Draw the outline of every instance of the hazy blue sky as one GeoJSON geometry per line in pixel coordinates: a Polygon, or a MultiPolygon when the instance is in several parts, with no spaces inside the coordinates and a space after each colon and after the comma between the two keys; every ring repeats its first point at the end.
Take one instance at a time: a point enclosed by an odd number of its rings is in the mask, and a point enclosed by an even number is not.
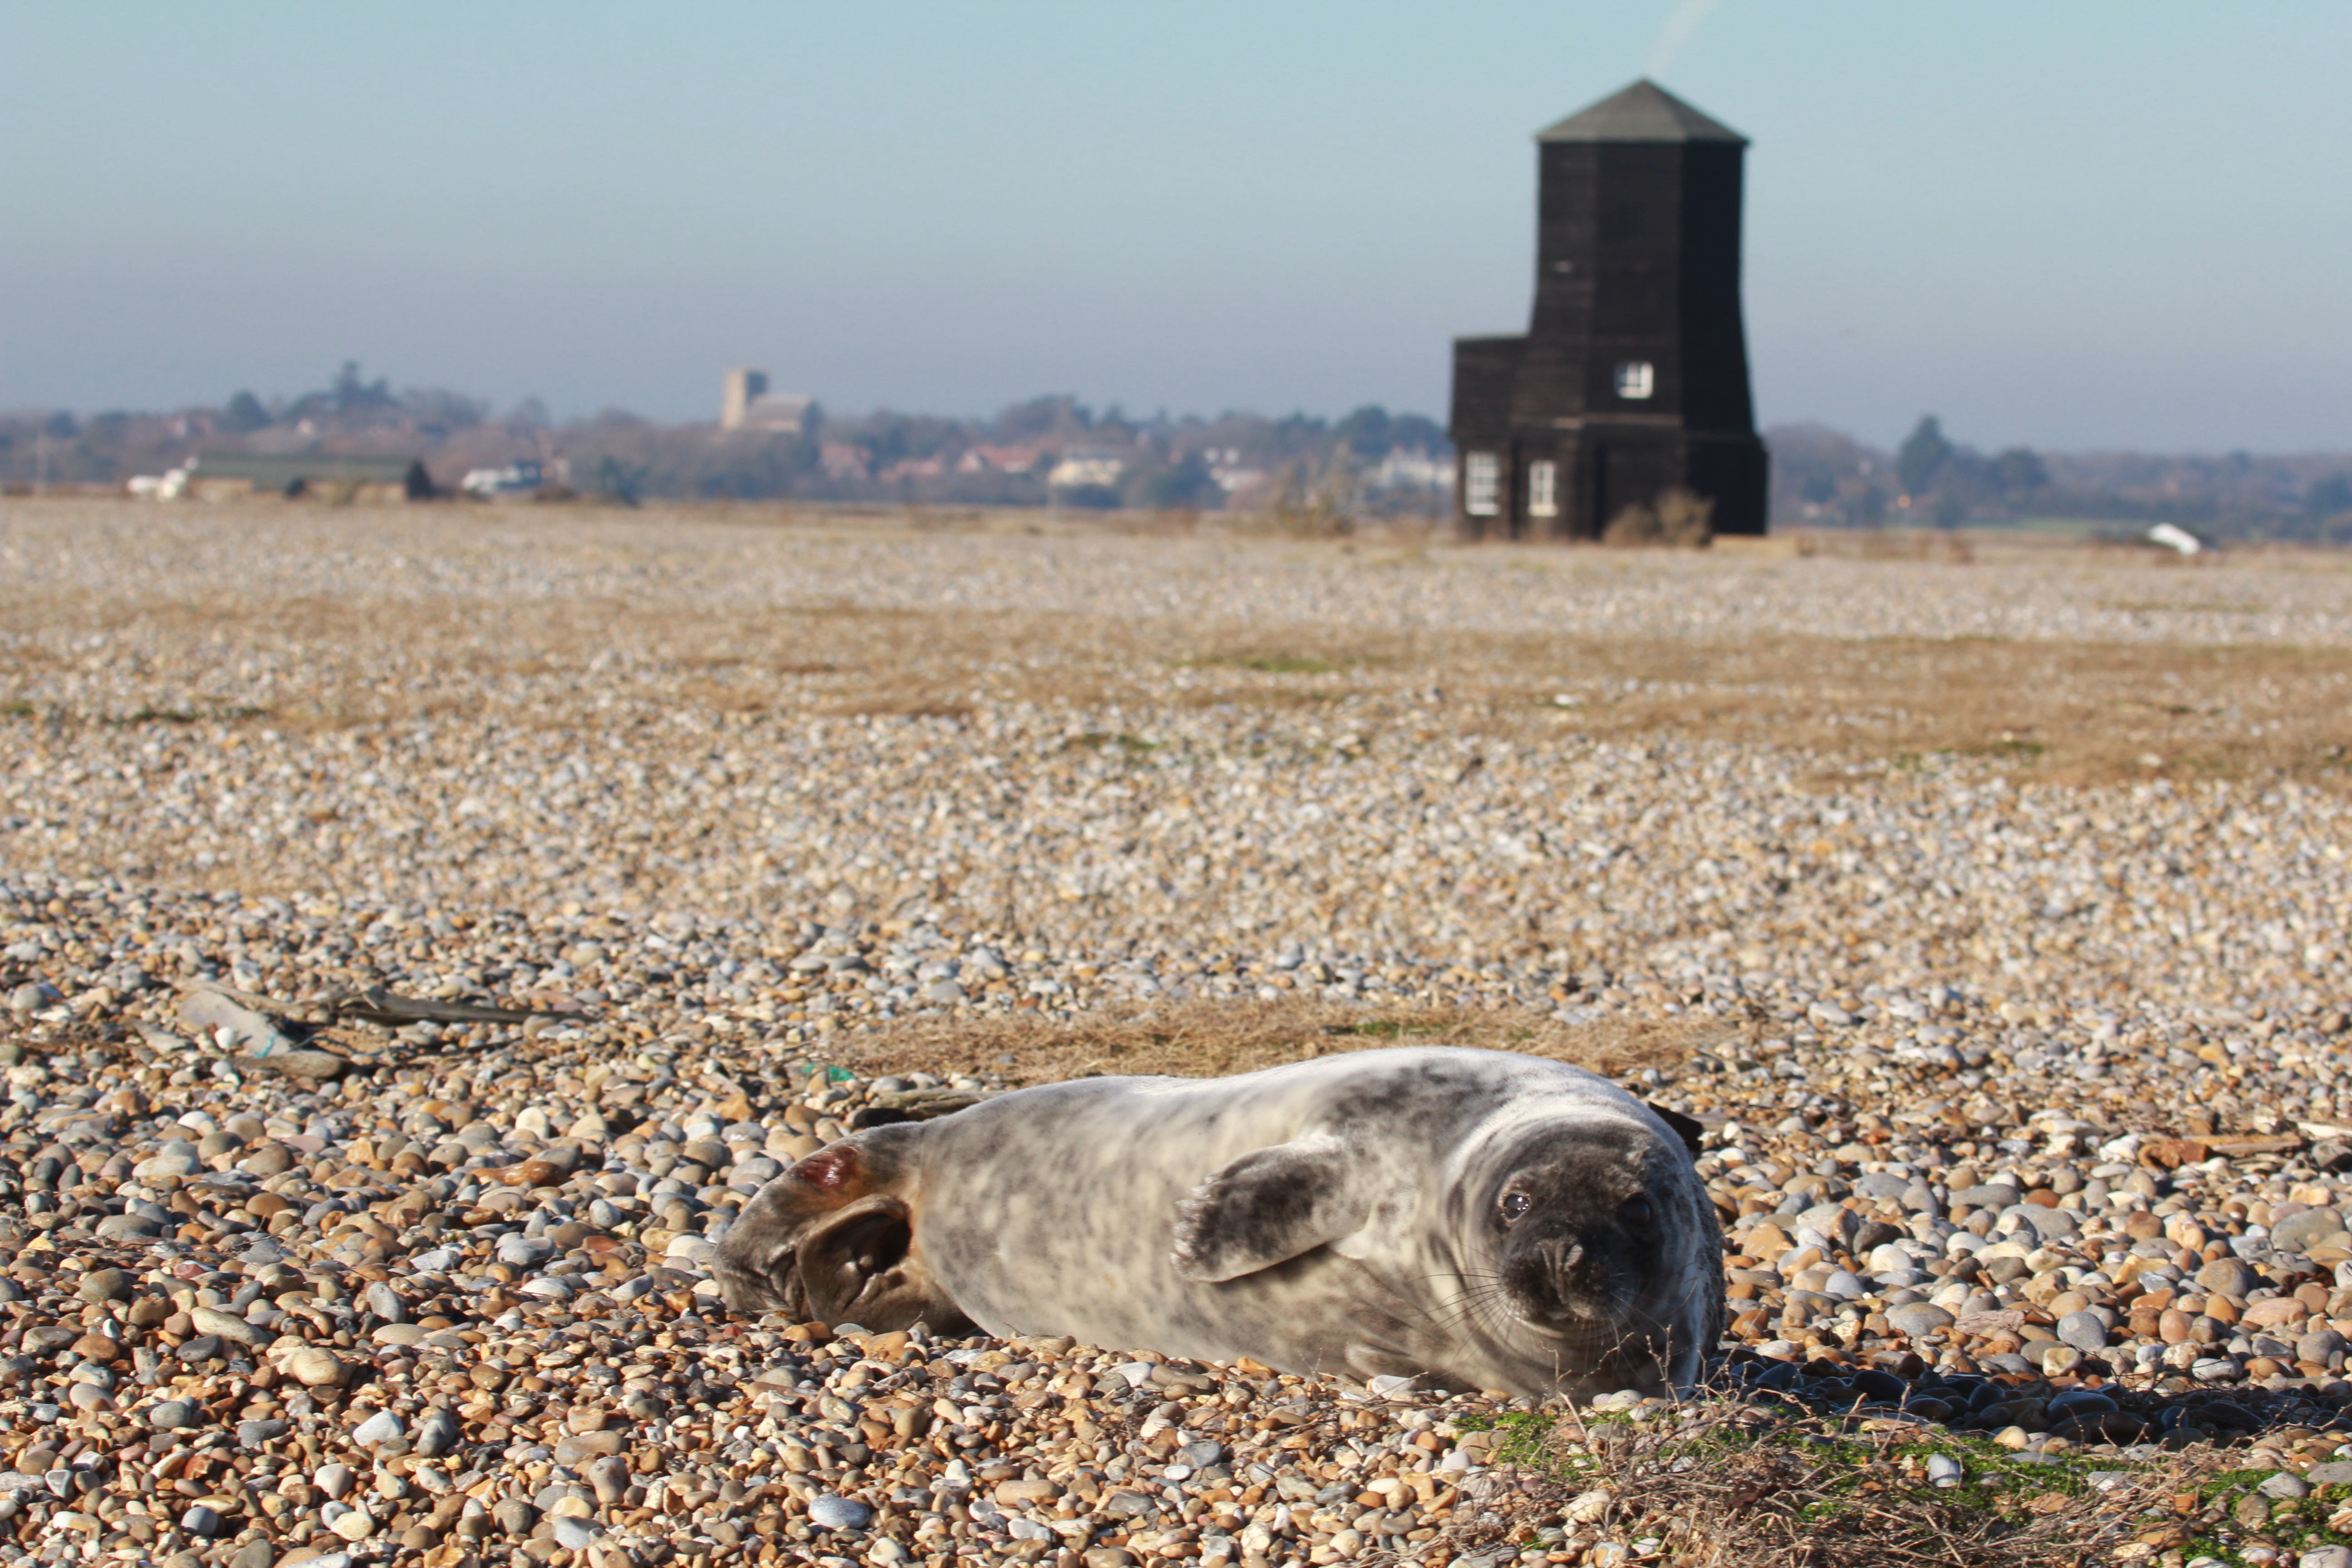
{"type": "Polygon", "coordinates": [[[1366,401],[1443,415],[1450,336],[1523,326],[1531,282],[1534,130],[1644,72],[1749,136],[1746,300],[1761,417],[1821,419],[1885,442],[1931,409],[1964,441],[2168,448],[2352,448],[2352,5],[2030,3],[1303,4],[477,4],[162,5],[39,0],[0,6],[11,66],[0,121],[0,406],[155,407],[318,386],[346,356],[401,384],[441,384],[576,414],[615,404],[663,417],[713,416],[722,365],[755,362],[834,406],[974,413],[1046,391],[1140,409],[1339,412],[1366,401]]]}

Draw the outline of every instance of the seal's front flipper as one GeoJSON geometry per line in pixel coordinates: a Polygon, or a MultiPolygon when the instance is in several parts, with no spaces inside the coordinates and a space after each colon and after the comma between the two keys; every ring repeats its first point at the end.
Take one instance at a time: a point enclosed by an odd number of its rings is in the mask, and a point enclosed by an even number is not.
{"type": "Polygon", "coordinates": [[[1178,1205],[1172,1253],[1179,1275],[1203,1282],[1223,1282],[1262,1270],[1357,1232],[1371,1215],[1374,1196],[1352,1181],[1347,1147],[1338,1139],[1318,1136],[1254,1151],[1218,1170],[1178,1205]]]}

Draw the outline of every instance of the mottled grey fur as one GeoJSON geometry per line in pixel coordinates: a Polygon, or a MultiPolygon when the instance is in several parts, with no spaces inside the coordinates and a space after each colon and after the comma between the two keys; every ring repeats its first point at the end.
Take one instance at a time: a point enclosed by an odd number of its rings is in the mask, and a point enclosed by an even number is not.
{"type": "Polygon", "coordinates": [[[1223,1079],[1096,1078],[1021,1090],[936,1121],[871,1128],[810,1157],[770,1184],[746,1207],[720,1247],[717,1272],[736,1310],[784,1310],[878,1328],[974,1323],[994,1335],[1067,1334],[1095,1344],[1223,1361],[1247,1356],[1286,1371],[1419,1375],[1433,1385],[1539,1394],[1689,1386],[1718,1341],[1724,1310],[1720,1228],[1683,1141],[1661,1115],[1593,1073],[1537,1058],[1454,1048],[1408,1048],[1325,1058],[1223,1079]]]}

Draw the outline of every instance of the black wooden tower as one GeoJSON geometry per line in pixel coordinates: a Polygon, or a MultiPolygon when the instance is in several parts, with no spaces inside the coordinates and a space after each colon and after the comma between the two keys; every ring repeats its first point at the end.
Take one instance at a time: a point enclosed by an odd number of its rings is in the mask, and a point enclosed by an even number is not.
{"type": "Polygon", "coordinates": [[[1457,451],[1456,517],[1469,536],[1595,538],[1622,511],[1678,487],[1712,500],[1715,532],[1763,533],[1766,526],[1766,453],[1755,432],[1739,294],[1743,137],[1643,79],[1540,132],[1538,272],[1531,323],[1525,336],[1456,339],[1450,427],[1457,451]]]}

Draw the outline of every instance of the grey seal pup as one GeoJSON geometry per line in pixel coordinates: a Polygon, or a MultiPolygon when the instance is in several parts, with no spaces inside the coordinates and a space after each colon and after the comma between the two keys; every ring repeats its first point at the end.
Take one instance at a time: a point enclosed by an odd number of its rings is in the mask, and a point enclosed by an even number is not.
{"type": "Polygon", "coordinates": [[[1547,1059],[1456,1047],[1357,1051],[1219,1079],[1098,1077],[1013,1091],[936,1121],[873,1126],[806,1156],[749,1201],[720,1243],[714,1268],[730,1307],[892,1329],[927,1321],[935,1331],[1069,1336],[1095,1344],[1228,1363],[1246,1356],[1282,1371],[1416,1377],[1433,1388],[1505,1390],[1526,1395],[1688,1388],[1717,1345],[1725,1310],[1721,1230],[1693,1163],[1697,1124],[1653,1109],[1594,1073],[1547,1059]]]}

